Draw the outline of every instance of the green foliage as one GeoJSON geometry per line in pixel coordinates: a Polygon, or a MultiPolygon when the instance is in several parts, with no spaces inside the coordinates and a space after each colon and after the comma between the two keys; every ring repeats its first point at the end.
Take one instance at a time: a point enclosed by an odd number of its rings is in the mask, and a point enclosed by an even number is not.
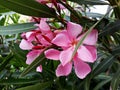
{"type": "Polygon", "coordinates": [[[55,11],[53,10],[55,9],[48,8],[46,5],[40,4],[33,0],[25,0],[27,1],[23,0],[0,0],[1,4],[0,2],[0,6],[2,6],[14,11],[22,14],[31,16],[42,17],[55,17],[56,15],[55,11]]]}
{"type": "Polygon", "coordinates": [[[25,23],[23,24],[19,24],[7,26],[0,26],[0,35],[2,35],[15,34],[25,32],[30,31],[28,30],[35,29],[37,27],[33,25],[35,24],[33,23],[25,23]]]}
{"type": "MultiPolygon", "coordinates": [[[[119,5],[115,7],[114,11],[112,11],[105,16],[100,14],[94,13],[90,13],[85,11],[83,12],[74,10],[74,8],[69,5],[62,2],[62,0],[58,0],[59,2],[69,10],[71,14],[69,17],[65,15],[62,16],[68,17],[68,19],[76,23],[79,23],[84,26],[84,29],[89,29],[90,32],[94,27],[98,29],[99,33],[99,37],[97,45],[98,51],[98,57],[95,63],[94,64],[90,64],[92,68],[92,72],[84,79],[82,80],[77,78],[75,74],[72,72],[69,76],[63,77],[56,77],[55,74],[56,67],[58,66],[59,62],[48,60],[44,58],[44,54],[43,54],[34,60],[30,66],[29,64],[29,66],[25,64],[26,58],[28,51],[24,51],[19,48],[19,43],[21,39],[20,34],[20,33],[35,29],[36,28],[35,23],[27,23],[26,21],[20,22],[20,19],[21,15],[14,13],[16,12],[25,15],[32,16],[36,17],[55,18],[55,22],[53,18],[50,23],[53,21],[55,23],[50,24],[58,28],[58,29],[62,27],[58,24],[60,23],[64,24],[62,20],[60,20],[61,16],[59,16],[58,12],[53,9],[48,7],[48,6],[41,4],[33,0],[0,0],[0,89],[3,90],[109,90],[110,88],[113,90],[119,90],[120,86],[120,31],[120,21],[118,16],[119,14],[118,9],[120,12],[119,5]],[[35,70],[35,68],[42,63],[43,68],[43,72],[38,74],[35,70]]],[[[83,8],[87,9],[90,5],[116,5],[115,1],[120,1],[120,0],[108,0],[109,2],[105,2],[106,0],[67,0],[70,1],[75,2],[83,6],[83,8]]],[[[82,43],[82,41],[80,41],[78,47],[77,45],[76,50],[82,43]]],[[[87,31],[86,35],[89,33],[87,31]]],[[[86,36],[82,39],[84,40],[86,36]]]]}

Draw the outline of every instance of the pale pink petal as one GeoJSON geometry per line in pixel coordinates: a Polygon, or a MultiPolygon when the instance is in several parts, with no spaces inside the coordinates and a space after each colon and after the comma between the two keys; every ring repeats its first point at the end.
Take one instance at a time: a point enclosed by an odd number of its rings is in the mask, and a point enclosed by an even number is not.
{"type": "Polygon", "coordinates": [[[45,57],[49,59],[55,60],[59,60],[60,51],[53,49],[49,49],[44,52],[45,53],[45,57]]]}
{"type": "Polygon", "coordinates": [[[28,41],[33,41],[35,38],[35,32],[26,32],[26,37],[28,41]]]}
{"type": "Polygon", "coordinates": [[[95,46],[85,46],[89,51],[91,53],[93,60],[93,62],[96,61],[97,57],[97,50],[95,46]]]}
{"type": "Polygon", "coordinates": [[[73,22],[69,22],[67,23],[67,27],[68,33],[70,38],[73,39],[77,38],[77,36],[82,32],[82,28],[79,24],[71,23],[73,22]]]}
{"type": "Polygon", "coordinates": [[[62,4],[58,3],[58,4],[61,10],[62,9],[66,9],[62,4]]]}
{"type": "Polygon", "coordinates": [[[19,47],[24,50],[28,50],[32,49],[33,46],[32,43],[27,41],[28,40],[22,39],[20,44],[19,47]]]}
{"type": "Polygon", "coordinates": [[[36,70],[38,72],[42,72],[42,65],[41,65],[37,67],[36,70]]]}
{"type": "MultiPolygon", "coordinates": [[[[83,44],[92,45],[96,45],[96,44],[98,37],[98,31],[96,30],[92,30],[92,32],[87,36],[83,42],[83,44]]],[[[84,35],[83,33],[82,37],[84,35]]]]}
{"type": "Polygon", "coordinates": [[[74,66],[75,72],[78,78],[79,77],[81,79],[85,78],[89,73],[90,73],[91,69],[88,64],[84,63],[84,62],[77,58],[75,58],[74,61],[74,66]]]}
{"type": "Polygon", "coordinates": [[[30,64],[41,54],[42,50],[32,50],[34,51],[30,51],[27,55],[27,57],[26,64],[30,64]]]}
{"type": "Polygon", "coordinates": [[[30,31],[32,32],[26,32],[26,37],[27,39],[35,32],[30,31]]]}
{"type": "Polygon", "coordinates": [[[59,64],[56,70],[56,75],[57,77],[62,76],[68,76],[70,73],[72,69],[72,62],[67,63],[65,66],[62,66],[62,64],[59,64]]]}
{"type": "Polygon", "coordinates": [[[60,33],[56,35],[56,36],[52,41],[52,43],[58,46],[64,47],[68,47],[68,46],[70,42],[68,35],[64,33],[60,33]]]}
{"type": "Polygon", "coordinates": [[[41,20],[39,26],[39,27],[43,33],[46,32],[44,33],[49,33],[50,32],[50,28],[48,24],[45,22],[47,21],[41,20]]]}
{"type": "Polygon", "coordinates": [[[61,63],[63,66],[67,64],[67,63],[71,61],[72,53],[73,55],[73,49],[74,51],[73,47],[71,47],[63,51],[61,51],[60,55],[60,59],[61,63]]]}
{"type": "Polygon", "coordinates": [[[77,51],[78,57],[82,60],[86,62],[94,62],[94,59],[92,54],[94,53],[92,53],[84,46],[80,46],[80,47],[77,51]]]}

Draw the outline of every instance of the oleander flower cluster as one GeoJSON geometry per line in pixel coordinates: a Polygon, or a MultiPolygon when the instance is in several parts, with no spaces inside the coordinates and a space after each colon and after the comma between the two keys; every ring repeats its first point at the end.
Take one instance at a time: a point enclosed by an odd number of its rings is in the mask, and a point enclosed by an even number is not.
{"type": "MultiPolygon", "coordinates": [[[[79,24],[78,24],[68,21],[66,23],[62,29],[56,29],[51,27],[46,18],[39,18],[33,17],[32,21],[36,22],[38,23],[34,25],[37,26],[37,29],[26,32],[21,34],[22,39],[20,44],[20,48],[24,50],[29,50],[29,52],[26,57],[26,64],[30,64],[39,56],[43,53],[46,58],[50,60],[54,60],[60,62],[60,63],[56,69],[56,71],[55,72],[57,77],[64,76],[68,76],[71,72],[73,70],[77,76],[78,78],[82,79],[86,77],[91,71],[91,66],[90,68],[89,63],[93,63],[96,61],[97,55],[96,44],[98,36],[98,31],[95,29],[92,30],[86,37],[82,43],[77,50],[77,51],[73,57],[73,53],[77,45],[81,40],[85,34],[87,32],[83,31],[83,27],[79,24]]],[[[51,3],[55,6],[56,4],[55,0],[36,0],[40,3],[46,4],[51,3]]],[[[36,69],[36,71],[41,72],[42,72],[42,65],[39,65],[36,69]]],[[[58,6],[63,7],[58,3],[57,2],[58,6]]]]}
{"type": "MultiPolygon", "coordinates": [[[[27,57],[26,63],[29,64],[31,64],[43,51],[44,53],[46,58],[50,60],[56,60],[60,62],[56,70],[56,76],[68,76],[73,68],[75,72],[78,77],[82,79],[84,78],[90,73],[91,69],[88,63],[92,63],[96,60],[97,56],[96,45],[98,33],[97,30],[92,30],[92,31],[85,39],[82,44],[78,49],[76,54],[75,54],[73,58],[72,57],[73,51],[74,53],[75,48],[78,43],[82,38],[84,36],[85,32],[82,31],[82,26],[78,24],[70,22],[68,22],[64,30],[51,30],[50,26],[47,23],[45,19],[41,19],[39,24],[37,24],[38,28],[36,30],[32,30],[21,35],[23,39],[22,40],[20,44],[20,48],[24,50],[30,50],[26,57],[27,57]],[[54,45],[55,47],[55,48],[53,47],[54,45]],[[58,49],[56,48],[57,46],[58,48],[58,49]],[[48,48],[50,49],[47,49],[48,48]]],[[[42,72],[42,65],[41,65],[37,67],[37,71],[42,72]]]]}

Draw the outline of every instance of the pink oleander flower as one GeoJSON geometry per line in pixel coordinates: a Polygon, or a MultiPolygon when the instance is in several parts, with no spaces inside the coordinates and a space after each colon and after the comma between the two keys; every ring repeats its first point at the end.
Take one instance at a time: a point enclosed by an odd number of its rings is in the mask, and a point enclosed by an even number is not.
{"type": "Polygon", "coordinates": [[[74,69],[77,76],[82,79],[86,77],[91,71],[91,69],[89,65],[86,63],[92,63],[96,60],[97,56],[97,53],[95,45],[96,45],[98,34],[97,30],[92,30],[92,32],[87,36],[83,42],[83,44],[78,48],[77,52],[73,58],[72,57],[72,61],[71,59],[73,52],[79,40],[83,37],[84,33],[82,33],[82,27],[80,25],[70,22],[68,22],[67,25],[67,29],[62,31],[56,35],[56,36],[52,41],[52,43],[62,48],[62,51],[57,50],[52,48],[45,51],[45,54],[46,58],[56,60],[60,60],[61,63],[58,66],[56,70],[56,74],[58,77],[61,76],[65,76],[69,75],[72,69],[72,64],[74,65],[74,69]]]}
{"type": "MultiPolygon", "coordinates": [[[[37,24],[35,25],[39,27],[35,30],[32,30],[28,32],[24,33],[21,35],[23,39],[22,39],[20,44],[19,47],[24,50],[29,50],[31,51],[27,54],[26,58],[27,56],[26,62],[27,64],[31,64],[46,48],[52,45],[52,44],[51,42],[54,37],[54,34],[50,29],[49,25],[47,24],[45,19],[41,19],[40,22],[40,24],[37,24]]],[[[40,65],[41,66],[37,67],[37,71],[41,72],[42,70],[42,66],[40,65]]]]}

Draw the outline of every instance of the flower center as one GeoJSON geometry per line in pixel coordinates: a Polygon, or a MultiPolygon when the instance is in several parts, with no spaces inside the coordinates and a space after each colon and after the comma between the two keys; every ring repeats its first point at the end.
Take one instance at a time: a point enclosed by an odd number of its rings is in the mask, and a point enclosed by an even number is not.
{"type": "Polygon", "coordinates": [[[73,40],[71,43],[72,46],[76,46],[78,41],[77,40],[73,40]]]}

